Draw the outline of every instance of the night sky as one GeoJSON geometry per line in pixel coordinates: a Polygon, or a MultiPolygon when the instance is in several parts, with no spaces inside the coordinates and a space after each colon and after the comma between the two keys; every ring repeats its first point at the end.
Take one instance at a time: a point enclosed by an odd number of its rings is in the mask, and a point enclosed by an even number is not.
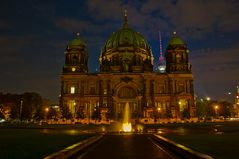
{"type": "Polygon", "coordinates": [[[81,37],[87,44],[89,56],[89,72],[95,72],[100,69],[98,59],[100,50],[112,32],[117,31],[122,25],[124,10],[127,9],[129,26],[142,34],[152,47],[155,60],[157,60],[159,55],[159,48],[158,31],[162,31],[163,43],[163,50],[165,51],[167,41],[172,37],[172,32],[176,31],[178,36],[182,38],[188,46],[190,51],[190,60],[194,74],[195,92],[198,97],[204,97],[208,96],[215,100],[232,99],[233,94],[229,96],[228,92],[236,92],[236,87],[239,83],[239,0],[233,0],[137,0],[129,1],[125,0],[11,0],[1,0],[0,7],[0,75],[0,92],[11,93],[37,92],[44,97],[49,99],[53,102],[57,103],[57,98],[60,93],[60,76],[64,62],[64,53],[67,43],[74,37],[76,32],[80,32],[81,37]]]}

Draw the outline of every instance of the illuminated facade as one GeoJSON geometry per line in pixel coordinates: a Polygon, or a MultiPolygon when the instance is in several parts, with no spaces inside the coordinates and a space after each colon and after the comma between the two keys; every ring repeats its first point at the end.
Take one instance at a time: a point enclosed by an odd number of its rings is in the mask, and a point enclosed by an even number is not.
{"type": "Polygon", "coordinates": [[[197,114],[194,102],[193,76],[192,74],[191,65],[188,60],[189,52],[185,43],[174,33],[172,38],[168,43],[166,53],[166,70],[164,73],[153,71],[154,59],[151,48],[142,35],[131,29],[128,25],[127,16],[125,15],[123,26],[117,31],[110,36],[101,50],[99,57],[100,69],[99,73],[89,73],[87,64],[88,58],[87,45],[80,39],[79,35],[68,43],[65,54],[65,62],[61,78],[61,89],[60,104],[63,110],[67,110],[75,117],[80,117],[87,118],[97,113],[103,119],[108,118],[121,121],[126,103],[129,103],[131,118],[153,118],[157,117],[164,118],[172,118],[193,117],[197,114]]]}

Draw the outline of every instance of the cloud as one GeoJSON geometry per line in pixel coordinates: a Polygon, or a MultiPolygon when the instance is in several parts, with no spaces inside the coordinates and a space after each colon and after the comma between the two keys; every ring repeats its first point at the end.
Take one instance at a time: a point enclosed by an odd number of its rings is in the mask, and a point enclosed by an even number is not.
{"type": "Polygon", "coordinates": [[[237,46],[233,48],[219,49],[221,50],[215,49],[206,49],[195,51],[193,51],[191,57],[193,65],[195,67],[194,69],[198,71],[209,72],[217,70],[222,72],[225,71],[239,69],[239,61],[238,57],[239,47],[237,46]],[[200,67],[200,66],[204,66],[205,67],[200,67]]]}
{"type": "Polygon", "coordinates": [[[67,18],[58,18],[55,23],[55,24],[57,27],[65,30],[72,33],[73,32],[77,32],[89,34],[99,34],[103,33],[112,29],[112,27],[116,24],[110,23],[112,22],[107,22],[99,24],[96,24],[95,22],[87,20],[82,20],[67,18]]]}
{"type": "Polygon", "coordinates": [[[102,22],[106,20],[117,21],[122,21],[123,17],[123,10],[127,8],[129,16],[129,22],[130,26],[145,34],[146,38],[157,39],[157,30],[161,30],[169,36],[171,32],[176,30],[179,34],[190,39],[202,39],[209,35],[211,32],[220,31],[225,32],[238,31],[239,25],[239,13],[236,8],[239,8],[239,2],[234,0],[212,0],[208,1],[202,0],[153,0],[143,1],[139,3],[133,2],[126,2],[122,0],[114,0],[110,1],[104,0],[88,0],[87,3],[89,10],[90,15],[91,13],[91,18],[102,22]]]}
{"type": "Polygon", "coordinates": [[[223,99],[225,98],[225,94],[229,91],[233,91],[236,85],[238,85],[239,77],[239,58],[238,60],[239,45],[237,45],[233,48],[228,48],[217,50],[219,49],[207,49],[194,51],[190,54],[191,58],[190,60],[192,64],[194,79],[196,89],[196,93],[205,97],[206,96],[212,96],[216,99],[223,99]]]}
{"type": "Polygon", "coordinates": [[[18,36],[6,35],[0,37],[0,43],[1,49],[0,47],[1,52],[1,56],[2,64],[8,64],[9,66],[9,63],[21,64],[23,62],[21,57],[23,52],[23,48],[29,45],[32,40],[33,37],[31,36],[18,36]]]}
{"type": "Polygon", "coordinates": [[[117,0],[109,0],[111,1],[105,0],[88,0],[87,3],[88,7],[92,17],[93,17],[100,20],[105,19],[112,20],[116,20],[120,19],[123,14],[123,12],[126,6],[121,2],[123,1],[117,0]]]}
{"type": "Polygon", "coordinates": [[[133,28],[136,31],[143,33],[143,36],[147,39],[157,39],[158,37],[158,30],[164,30],[168,28],[168,25],[162,18],[151,15],[141,11],[140,8],[142,6],[143,2],[139,3],[128,1],[127,2],[120,0],[115,0],[111,1],[105,0],[88,0],[87,3],[89,10],[92,19],[103,22],[107,20],[108,21],[112,21],[112,24],[118,23],[118,26],[115,26],[114,31],[118,29],[122,25],[124,18],[124,12],[125,8],[127,10],[129,27],[133,28]]]}
{"type": "Polygon", "coordinates": [[[239,13],[237,10],[239,6],[238,1],[230,0],[212,0],[208,1],[202,0],[180,0],[176,1],[162,0],[161,1],[155,0],[150,0],[143,4],[141,9],[143,13],[154,15],[152,14],[156,13],[165,19],[168,23],[172,25],[172,27],[176,29],[183,34],[188,34],[188,36],[196,38],[201,38],[203,37],[212,31],[219,29],[222,31],[233,31],[237,30],[238,32],[239,24],[238,20],[239,13]]]}

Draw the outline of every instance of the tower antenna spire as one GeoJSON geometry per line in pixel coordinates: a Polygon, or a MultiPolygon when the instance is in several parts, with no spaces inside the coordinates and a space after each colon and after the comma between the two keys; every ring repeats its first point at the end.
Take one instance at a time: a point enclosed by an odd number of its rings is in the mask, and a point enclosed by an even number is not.
{"type": "Polygon", "coordinates": [[[162,64],[164,60],[163,54],[162,41],[162,37],[160,29],[159,32],[159,38],[160,46],[160,50],[159,63],[162,64]]]}
{"type": "Polygon", "coordinates": [[[127,9],[125,9],[124,12],[124,23],[123,27],[128,27],[128,20],[127,13],[127,9]]]}
{"type": "Polygon", "coordinates": [[[166,68],[165,61],[163,54],[162,39],[162,35],[160,29],[159,32],[159,40],[160,48],[159,55],[160,53],[159,58],[158,70],[160,73],[164,73],[166,68]]]}

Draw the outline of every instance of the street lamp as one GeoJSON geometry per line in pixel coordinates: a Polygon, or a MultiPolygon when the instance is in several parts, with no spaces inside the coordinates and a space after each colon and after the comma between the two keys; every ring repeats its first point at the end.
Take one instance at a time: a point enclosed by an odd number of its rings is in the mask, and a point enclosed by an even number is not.
{"type": "Polygon", "coordinates": [[[215,112],[216,117],[218,114],[218,112],[219,106],[217,105],[214,106],[215,112]]]}
{"type": "Polygon", "coordinates": [[[159,116],[160,119],[161,117],[161,108],[159,106],[157,109],[159,116]]]}
{"type": "Polygon", "coordinates": [[[206,100],[209,101],[212,99],[210,97],[206,97],[206,100]]]}
{"type": "Polygon", "coordinates": [[[21,100],[20,103],[21,101],[20,108],[20,114],[19,112],[20,116],[20,121],[22,121],[22,112],[23,100],[21,98],[21,100]]]}
{"type": "Polygon", "coordinates": [[[45,109],[45,118],[47,121],[47,117],[49,110],[49,108],[47,106],[45,109]]]}

